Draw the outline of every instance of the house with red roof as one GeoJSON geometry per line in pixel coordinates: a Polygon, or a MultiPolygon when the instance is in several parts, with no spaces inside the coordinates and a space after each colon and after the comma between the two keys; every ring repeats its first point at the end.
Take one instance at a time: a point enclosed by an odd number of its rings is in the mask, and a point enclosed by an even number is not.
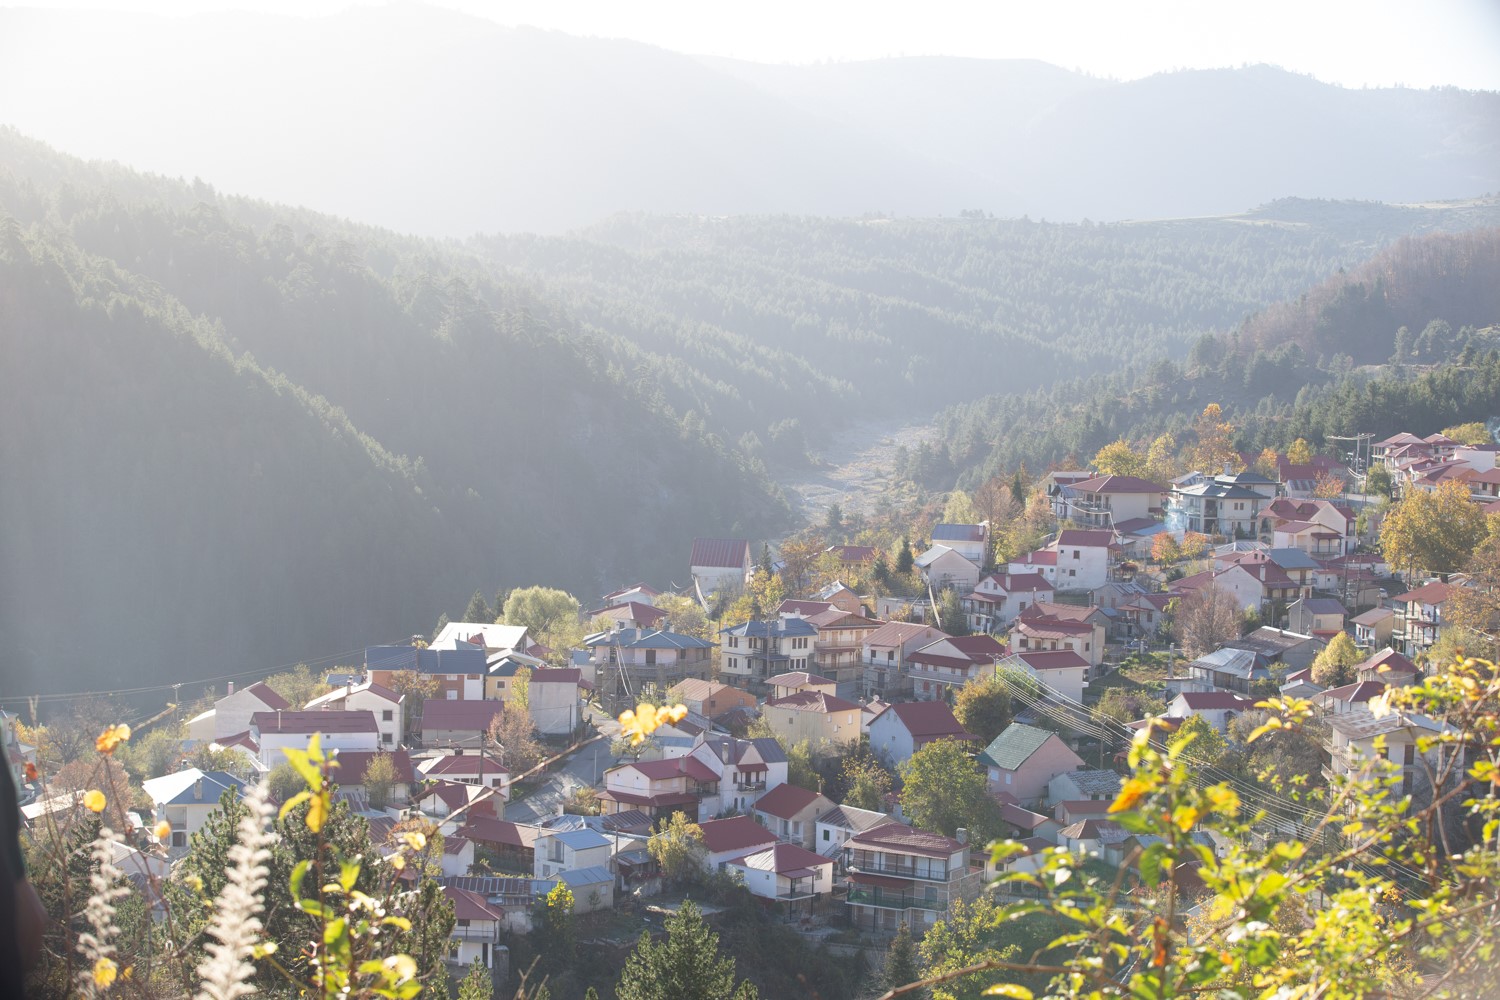
{"type": "Polygon", "coordinates": [[[835,803],[822,794],[786,782],[762,796],[752,808],[752,816],[785,843],[793,843],[810,850],[814,845],[815,829],[817,818],[834,808],[835,803]]]}
{"type": "Polygon", "coordinates": [[[718,794],[721,773],[697,757],[684,756],[651,761],[641,761],[620,765],[605,772],[605,789],[599,793],[602,812],[606,815],[627,810],[637,809],[650,815],[654,822],[668,817],[674,812],[684,812],[695,822],[699,817],[699,803],[705,796],[718,794]]]}
{"type": "Polygon", "coordinates": [[[832,894],[834,861],[796,844],[778,843],[724,862],[725,869],[735,872],[752,895],[772,902],[775,906],[788,912],[814,913],[832,894]]]}
{"type": "Polygon", "coordinates": [[[1015,651],[1000,662],[999,669],[1017,670],[1030,676],[1056,695],[1068,700],[1081,703],[1091,670],[1091,663],[1078,653],[1070,649],[1015,651]]]}
{"type": "Polygon", "coordinates": [[[1056,485],[1050,492],[1053,511],[1059,521],[1075,523],[1085,527],[1114,530],[1119,522],[1142,518],[1161,518],[1169,487],[1134,476],[1102,475],[1074,483],[1056,485]]]}
{"type": "Polygon", "coordinates": [[[500,908],[489,903],[485,896],[478,892],[451,885],[443,885],[443,893],[453,907],[454,925],[450,935],[450,953],[447,959],[464,969],[476,961],[486,969],[492,969],[501,931],[506,922],[506,914],[500,908]]]}
{"type": "Polygon", "coordinates": [[[503,702],[486,699],[426,699],[423,704],[421,720],[421,738],[423,746],[430,748],[463,748],[477,750],[481,745],[483,737],[494,719],[507,711],[503,702]]]}
{"type": "Polygon", "coordinates": [[[1368,709],[1370,700],[1386,692],[1387,686],[1384,682],[1375,680],[1361,680],[1350,684],[1328,689],[1313,696],[1311,700],[1328,715],[1348,714],[1352,712],[1368,709]]]}
{"type": "Polygon", "coordinates": [[[1436,643],[1443,620],[1443,609],[1457,584],[1433,581],[1396,596],[1392,600],[1396,616],[1392,639],[1396,646],[1409,657],[1420,655],[1436,643]]]}
{"type": "Polygon", "coordinates": [[[768,699],[762,708],[761,717],[775,734],[788,745],[795,745],[806,740],[819,755],[840,752],[840,748],[858,743],[860,737],[861,705],[841,698],[822,690],[804,689],[779,697],[768,699]]]}
{"type": "Polygon", "coordinates": [[[649,630],[659,628],[668,617],[667,612],[650,604],[634,601],[628,601],[623,603],[612,605],[589,612],[587,620],[594,621],[603,618],[615,625],[628,628],[649,630]]]}
{"type": "Polygon", "coordinates": [[[908,673],[907,658],[916,649],[946,637],[946,633],[933,626],[903,622],[889,622],[867,635],[862,644],[863,680],[863,697],[890,699],[909,697],[911,693],[911,681],[908,673]]]}
{"type": "Polygon", "coordinates": [[[305,749],[311,736],[320,733],[322,749],[345,751],[374,751],[381,749],[378,724],[371,711],[264,711],[252,714],[249,721],[250,738],[260,747],[261,760],[268,767],[274,767],[284,761],[283,748],[305,749]]]}
{"type": "Polygon", "coordinates": [[[1008,647],[994,636],[984,633],[965,636],[947,637],[921,647],[909,655],[907,660],[915,698],[919,700],[950,700],[957,689],[975,677],[991,673],[993,666],[1008,654],[1008,647]]]}
{"type": "Polygon", "coordinates": [[[1415,682],[1421,675],[1419,668],[1408,658],[1395,649],[1385,648],[1377,651],[1355,668],[1357,680],[1364,681],[1378,681],[1391,686],[1406,686],[1415,682]]]}
{"type": "Polygon", "coordinates": [[[990,574],[980,579],[973,591],[963,597],[960,601],[971,628],[976,631],[994,633],[1002,631],[1024,610],[1039,602],[1052,602],[1054,595],[1053,584],[1040,573],[1011,572],[1007,570],[990,574]]]}
{"type": "Polygon", "coordinates": [[[690,574],[699,593],[704,597],[718,592],[733,593],[742,589],[753,573],[754,563],[749,542],[743,539],[697,538],[693,540],[690,558],[690,574]]]}
{"type": "Polygon", "coordinates": [[[421,778],[455,782],[499,789],[503,797],[508,797],[509,772],[498,756],[487,751],[482,753],[473,748],[460,747],[451,752],[423,759],[415,764],[421,778]]]}
{"type": "Polygon", "coordinates": [[[410,790],[420,778],[408,752],[402,748],[389,751],[340,751],[337,758],[339,766],[332,774],[340,794],[358,803],[368,803],[371,808],[404,807],[409,800],[410,790]],[[387,798],[379,800],[380,790],[373,799],[365,784],[365,777],[370,765],[377,756],[389,756],[395,772],[395,781],[385,793],[387,798]]]}
{"type": "Polygon", "coordinates": [[[969,864],[970,845],[966,842],[891,821],[857,833],[846,842],[843,853],[844,870],[848,873],[847,905],[851,924],[871,934],[894,935],[901,923],[907,924],[912,935],[918,937],[949,912],[954,902],[973,900],[982,889],[982,872],[969,864]]]}
{"type": "Polygon", "coordinates": [[[1109,580],[1109,569],[1114,553],[1120,551],[1112,529],[1063,529],[1048,547],[1056,553],[1056,568],[1052,579],[1056,590],[1093,590],[1104,585],[1109,580]]]}
{"type": "Polygon", "coordinates": [[[718,871],[726,862],[775,846],[778,842],[774,833],[749,816],[737,816],[729,818],[705,821],[699,824],[703,833],[704,867],[710,873],[718,871]]]}
{"type": "Polygon", "coordinates": [[[1032,652],[1070,650],[1085,659],[1093,669],[1102,663],[1109,617],[1097,608],[1044,602],[1030,607],[1017,618],[1012,629],[1010,647],[1012,652],[1032,652]]]}
{"type": "Polygon", "coordinates": [[[807,621],[816,628],[817,634],[814,640],[814,665],[816,673],[832,680],[836,685],[835,693],[841,693],[846,697],[857,697],[861,688],[863,673],[862,653],[864,641],[883,626],[886,622],[836,607],[807,616],[807,621]]]}
{"type": "Polygon", "coordinates": [[[335,688],[331,691],[308,702],[304,710],[369,710],[375,715],[379,728],[381,746],[392,749],[399,743],[403,721],[402,708],[405,696],[371,679],[335,688]]]}
{"type": "Polygon", "coordinates": [[[1181,692],[1169,703],[1165,714],[1170,718],[1185,719],[1198,715],[1220,733],[1227,733],[1230,719],[1254,708],[1255,699],[1243,696],[1230,691],[1181,692]]]}
{"type": "Polygon", "coordinates": [[[1066,587],[1059,587],[1057,580],[1058,554],[1053,548],[1042,548],[1013,558],[1007,565],[1007,572],[1014,574],[1035,574],[1040,576],[1050,585],[1057,589],[1071,589],[1066,587]]]}
{"type": "Polygon", "coordinates": [[[237,690],[231,680],[225,696],[217,700],[212,708],[187,721],[189,738],[198,743],[205,743],[249,730],[251,716],[258,712],[283,710],[292,710],[293,706],[262,681],[237,690]]]}
{"type": "Polygon", "coordinates": [[[756,708],[757,699],[744,690],[715,681],[699,678],[688,678],[677,683],[667,691],[669,700],[683,704],[692,712],[710,719],[714,719],[736,708],[756,708]]]}
{"type": "Polygon", "coordinates": [[[885,760],[888,765],[894,767],[907,760],[918,750],[929,743],[944,739],[973,741],[977,738],[965,731],[946,702],[926,701],[893,704],[870,723],[869,736],[871,750],[885,760]]]}

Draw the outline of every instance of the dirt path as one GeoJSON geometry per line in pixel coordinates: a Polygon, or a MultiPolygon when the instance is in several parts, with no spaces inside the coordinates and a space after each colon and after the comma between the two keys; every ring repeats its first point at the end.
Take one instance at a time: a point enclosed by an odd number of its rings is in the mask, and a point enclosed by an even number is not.
{"type": "Polygon", "coordinates": [[[859,422],[838,434],[822,454],[823,467],[780,478],[780,483],[794,506],[812,523],[821,523],[830,505],[837,503],[845,513],[873,513],[883,496],[890,496],[890,475],[898,447],[912,449],[937,436],[937,429],[929,424],[888,420],[859,422]]]}

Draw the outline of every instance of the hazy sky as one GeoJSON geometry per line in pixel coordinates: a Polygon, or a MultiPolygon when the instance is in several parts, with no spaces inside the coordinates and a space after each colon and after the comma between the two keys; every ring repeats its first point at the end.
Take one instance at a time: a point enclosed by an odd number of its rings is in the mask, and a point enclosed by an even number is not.
{"type": "MultiPolygon", "coordinates": [[[[630,38],[679,51],[774,62],[866,59],[905,54],[1037,59],[1100,76],[1130,79],[1165,70],[1267,62],[1346,86],[1402,84],[1419,87],[1447,85],[1500,91],[1500,0],[1256,0],[1252,3],[1170,0],[990,0],[860,0],[762,0],[734,5],[687,0],[430,0],[505,24],[525,24],[583,35],[630,38]]],[[[246,9],[293,14],[327,14],[352,5],[346,0],[35,0],[25,6],[138,10],[177,14],[214,9],[246,9]]]]}

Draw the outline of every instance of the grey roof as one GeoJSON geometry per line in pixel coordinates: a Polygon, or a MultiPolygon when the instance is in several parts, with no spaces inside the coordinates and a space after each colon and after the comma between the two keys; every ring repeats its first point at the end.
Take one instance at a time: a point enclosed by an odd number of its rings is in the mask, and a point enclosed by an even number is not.
{"type": "Polygon", "coordinates": [[[581,829],[552,832],[547,835],[575,850],[584,850],[610,845],[610,840],[597,831],[585,827],[581,829]]]}
{"type": "Polygon", "coordinates": [[[410,646],[381,646],[367,647],[365,651],[365,668],[393,670],[411,669],[421,673],[437,673],[471,675],[486,674],[486,650],[482,647],[461,643],[461,648],[447,649],[418,648],[410,646]]]}
{"type": "Polygon", "coordinates": [[[1304,598],[1294,603],[1298,603],[1307,610],[1315,614],[1335,614],[1342,615],[1348,612],[1338,600],[1331,598],[1304,598]]]}
{"type": "Polygon", "coordinates": [[[1188,667],[1199,666],[1210,671],[1228,674],[1249,680],[1257,671],[1264,671],[1266,667],[1266,656],[1254,650],[1226,646],[1198,658],[1190,663],[1188,667]]]}
{"type": "Polygon", "coordinates": [[[714,643],[696,637],[660,630],[620,629],[587,636],[583,644],[589,647],[615,645],[629,649],[651,649],[676,648],[680,649],[703,648],[712,648],[714,643]]]}
{"type": "Polygon", "coordinates": [[[948,553],[953,553],[957,554],[955,550],[944,544],[934,544],[933,546],[914,559],[914,564],[924,568],[948,553]]]}
{"type": "Polygon", "coordinates": [[[848,805],[839,805],[818,817],[815,822],[861,832],[889,821],[890,817],[885,813],[862,809],[848,805]]]}
{"type": "Polygon", "coordinates": [[[1215,479],[1222,482],[1239,483],[1254,483],[1260,485],[1273,485],[1278,484],[1278,480],[1267,477],[1254,471],[1247,470],[1242,472],[1217,475],[1215,479]]]}
{"type": "MultiPolygon", "coordinates": [[[[779,743],[775,738],[767,737],[748,739],[740,739],[732,737],[707,736],[700,739],[703,744],[711,747],[722,762],[725,758],[725,748],[729,750],[731,763],[738,764],[744,757],[749,748],[753,746],[758,750],[762,761],[766,764],[787,762],[787,758],[779,743]]],[[[697,744],[698,740],[694,740],[693,745],[697,744]]]]}
{"type": "Polygon", "coordinates": [[[1217,499],[1266,499],[1263,495],[1247,487],[1235,485],[1227,485],[1216,482],[1207,482],[1192,486],[1175,488],[1174,492],[1184,495],[1202,496],[1217,499]]]}
{"type": "Polygon", "coordinates": [[[977,524],[938,524],[933,527],[931,537],[934,542],[941,540],[953,541],[980,542],[984,540],[985,526],[977,524]]]}
{"type": "Polygon", "coordinates": [[[816,636],[818,632],[815,626],[801,618],[779,618],[771,622],[753,619],[732,627],[721,629],[720,633],[734,636],[751,637],[793,637],[816,636]]]}
{"type": "Polygon", "coordinates": [[[981,760],[1005,770],[1016,770],[1040,748],[1055,733],[1020,723],[1013,722],[987,746],[980,756],[981,760]]]}
{"type": "Polygon", "coordinates": [[[1320,564],[1309,555],[1301,550],[1294,548],[1274,548],[1267,551],[1272,561],[1284,569],[1317,569],[1321,568],[1320,564]]]}
{"type": "Polygon", "coordinates": [[[614,876],[604,866],[589,866],[559,873],[558,878],[570,886],[587,886],[613,882],[614,876]]]}
{"type": "Polygon", "coordinates": [[[1119,774],[1110,770],[1091,769],[1068,772],[1066,776],[1071,779],[1076,787],[1085,794],[1093,795],[1116,794],[1122,785],[1119,774]]]}

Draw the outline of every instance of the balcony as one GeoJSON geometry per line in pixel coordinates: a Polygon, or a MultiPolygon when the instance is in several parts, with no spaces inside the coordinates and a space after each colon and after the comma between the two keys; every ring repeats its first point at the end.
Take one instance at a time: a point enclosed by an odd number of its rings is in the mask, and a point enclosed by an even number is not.
{"type": "Polygon", "coordinates": [[[891,863],[880,858],[860,852],[852,856],[845,855],[845,868],[852,873],[877,874],[931,882],[949,882],[962,878],[970,872],[966,866],[947,870],[929,863],[923,865],[891,863]]]}
{"type": "Polygon", "coordinates": [[[935,910],[941,907],[946,908],[946,903],[941,903],[937,900],[879,887],[856,887],[850,886],[847,897],[847,903],[865,905],[879,908],[904,910],[915,907],[935,910]]]}

